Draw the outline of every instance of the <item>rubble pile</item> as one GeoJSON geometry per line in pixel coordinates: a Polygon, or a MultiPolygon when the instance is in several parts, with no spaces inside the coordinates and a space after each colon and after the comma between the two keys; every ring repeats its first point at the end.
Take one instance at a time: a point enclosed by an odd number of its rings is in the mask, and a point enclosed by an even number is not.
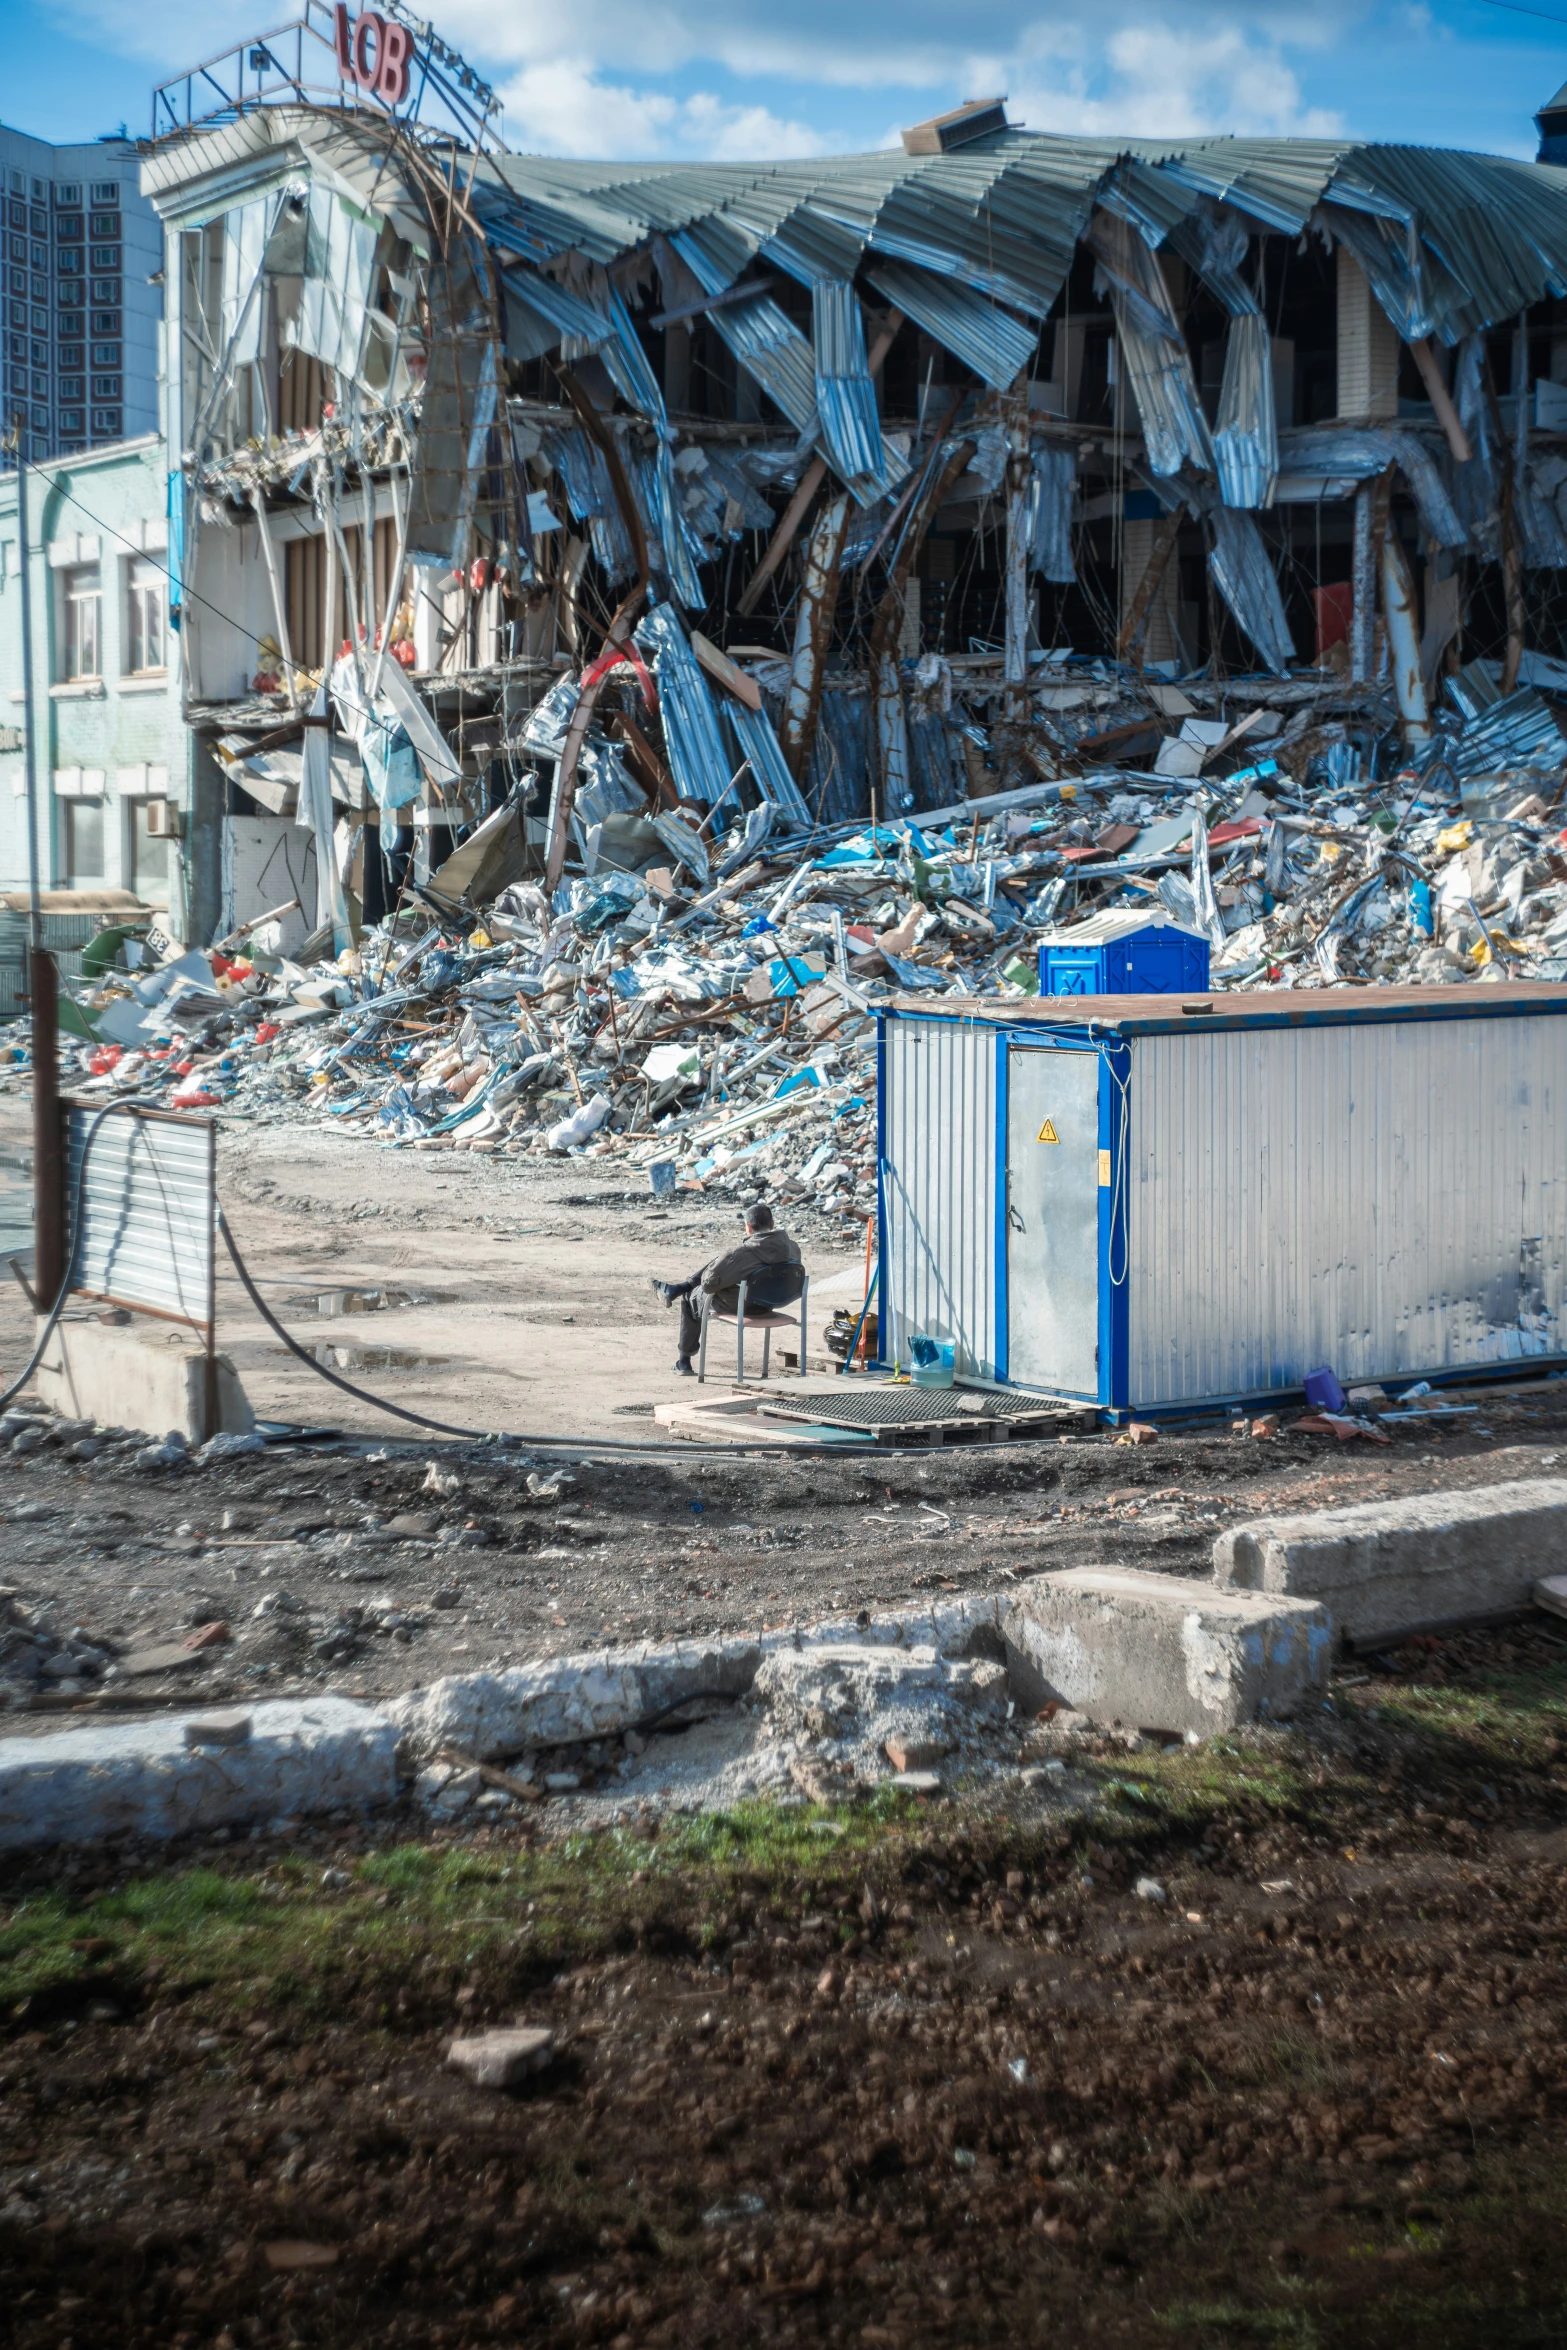
{"type": "MultiPolygon", "coordinates": [[[[603,816],[552,892],[532,870],[487,892],[461,884],[494,862],[468,844],[340,954],[320,934],[298,959],[247,942],[183,955],[126,935],[110,967],[75,985],[78,1037],[65,1040],[70,1085],[86,1097],[125,1094],[252,1121],[354,1128],[390,1147],[613,1158],[658,1188],[757,1188],[852,1219],[875,1212],[875,1009],[898,995],[1030,996],[1038,991],[1041,940],[1067,940],[1094,915],[1140,911],[1208,942],[1214,989],[1567,977],[1567,864],[1558,806],[1566,748],[1550,703],[1534,685],[1501,698],[1491,664],[1457,673],[1430,739],[1407,753],[1382,696],[1321,674],[1287,681],[1162,680],[1102,661],[1051,661],[1059,710],[1034,724],[1061,774],[923,817],[810,831],[768,798],[732,815],[685,806],[655,819],[603,816]],[[1122,764],[1096,767],[1079,725],[1121,736],[1122,764]],[[1102,721],[1140,702],[1141,720],[1102,721]]],[[[530,785],[549,787],[570,691],[529,714],[530,785]]],[[[26,1070],[24,1029],[6,1047],[13,1072],[26,1070]]]]}

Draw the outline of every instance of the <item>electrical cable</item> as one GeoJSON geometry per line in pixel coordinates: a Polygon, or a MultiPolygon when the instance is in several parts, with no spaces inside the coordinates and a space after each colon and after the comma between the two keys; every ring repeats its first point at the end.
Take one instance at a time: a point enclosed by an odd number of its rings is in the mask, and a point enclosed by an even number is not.
{"type": "Polygon", "coordinates": [[[70,1201],[70,1220],[71,1246],[59,1292],[35,1344],[32,1354],[18,1378],[0,1394],[0,1410],[4,1409],[31,1379],[57,1326],[71,1290],[81,1243],[81,1225],[79,1211],[82,1184],[92,1146],[107,1117],[134,1107],[133,1100],[106,1103],[97,1113],[85,1138],[70,1201]]]}
{"type": "MultiPolygon", "coordinates": [[[[254,1308],[274,1335],[313,1372],[344,1392],[382,1412],[444,1435],[477,1442],[503,1441],[536,1450],[562,1451],[577,1459],[604,1456],[617,1459],[689,1458],[695,1453],[727,1456],[763,1453],[776,1458],[774,1447],[683,1442],[678,1448],[670,1449],[608,1439],[592,1440],[476,1429],[448,1424],[396,1404],[348,1380],[326,1366],[288,1332],[264,1301],[242,1258],[221,1205],[216,1210],[218,1226],[234,1268],[254,1308]]],[[[858,1445],[836,1443],[818,1448],[836,1455],[876,1452],[882,1449],[874,1443],[858,1445]]]]}

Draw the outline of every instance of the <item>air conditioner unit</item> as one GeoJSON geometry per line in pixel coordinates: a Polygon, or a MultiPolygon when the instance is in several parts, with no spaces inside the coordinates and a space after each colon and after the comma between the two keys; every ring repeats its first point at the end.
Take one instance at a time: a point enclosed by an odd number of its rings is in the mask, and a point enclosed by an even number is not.
{"type": "Polygon", "coordinates": [[[178,839],[182,832],[182,818],[180,809],[167,798],[155,798],[147,801],[147,830],[149,837],[160,839],[178,839]]]}

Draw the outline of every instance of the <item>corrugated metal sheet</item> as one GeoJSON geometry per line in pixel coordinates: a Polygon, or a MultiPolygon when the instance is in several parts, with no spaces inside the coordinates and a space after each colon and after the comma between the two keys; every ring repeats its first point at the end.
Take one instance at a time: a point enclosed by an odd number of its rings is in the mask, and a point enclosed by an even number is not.
{"type": "Polygon", "coordinates": [[[1070,585],[1075,579],[1072,545],[1072,522],[1077,463],[1075,447],[1069,443],[1043,443],[1033,448],[1028,510],[1030,566],[1050,582],[1070,585]]]}
{"type": "Polygon", "coordinates": [[[1232,315],[1228,329],[1224,369],[1214,441],[1221,495],[1227,507],[1253,509],[1269,505],[1279,463],[1271,347],[1266,321],[1259,313],[1232,315]]]}
{"type": "Polygon", "coordinates": [[[918,1332],[956,1342],[959,1369],[994,1378],[996,1374],[995,1226],[997,1166],[995,1033],[985,1028],[891,1017],[884,1022],[881,1347],[884,1358],[907,1357],[909,1336],[918,1332]]]}
{"type": "Polygon", "coordinates": [[[887,485],[882,456],[882,441],[875,391],[869,372],[860,304],[851,284],[818,279],[812,289],[817,409],[827,450],[837,470],[848,483],[881,489],[887,485]]]}
{"type": "Polygon", "coordinates": [[[1038,326],[1024,326],[994,301],[971,292],[956,280],[946,280],[929,271],[887,261],[868,271],[870,285],[994,388],[1005,391],[1032,360],[1038,345],[1038,326]]]}
{"type": "MultiPolygon", "coordinates": [[[[184,1319],[205,1330],[210,1317],[214,1238],[214,1143],[211,1122],[116,1112],[100,1125],[87,1156],[80,1203],[81,1241],[73,1275],[76,1288],[184,1319]]],[[[68,1113],[68,1197],[75,1196],[86,1136],[96,1112],[73,1106],[68,1113]]]]}
{"type": "Polygon", "coordinates": [[[1128,224],[1100,210],[1092,220],[1087,241],[1097,261],[1096,284],[1103,282],[1115,314],[1117,332],[1143,431],[1148,466],[1155,475],[1173,476],[1189,465],[1208,475],[1215,471],[1214,453],[1184,335],[1174,316],[1170,296],[1154,253],[1128,224]]]}
{"type": "Polygon", "coordinates": [[[723,698],[723,712],[737,747],[737,759],[749,759],[758,790],[778,811],[787,827],[810,829],[811,814],[784,760],[782,750],[766,710],[754,711],[727,693],[723,698]]]}
{"type": "Polygon", "coordinates": [[[644,616],[634,633],[653,663],[658,684],[670,769],[682,795],[712,803],[721,798],[734,770],[723,749],[710,690],[679,622],[667,605],[655,605],[644,616]]]}
{"type": "Polygon", "coordinates": [[[1210,563],[1213,579],[1235,619],[1274,674],[1283,675],[1296,656],[1272,562],[1253,516],[1224,505],[1214,505],[1206,516],[1215,534],[1210,563]]]}
{"type": "Polygon", "coordinates": [[[1138,1407],[1292,1387],[1325,1363],[1346,1383],[1567,1351],[1561,1320],[1567,1259],[1567,1020],[1548,1017],[1374,1023],[1140,1038],[1132,1047],[1127,1205],[1129,1400],[1138,1407]]]}

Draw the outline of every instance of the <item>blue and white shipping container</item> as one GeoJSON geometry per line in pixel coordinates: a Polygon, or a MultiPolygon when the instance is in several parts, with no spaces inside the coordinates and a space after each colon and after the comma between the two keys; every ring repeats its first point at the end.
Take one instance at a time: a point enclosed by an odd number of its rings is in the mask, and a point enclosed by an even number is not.
{"type": "Polygon", "coordinates": [[[1038,947],[1038,992],[1045,997],[1099,994],[1199,993],[1209,987],[1210,947],[1206,936],[1177,921],[1161,907],[1113,909],[1098,913],[1067,930],[1046,933],[1038,947]]]}
{"type": "Polygon", "coordinates": [[[882,1359],[907,1361],[914,1334],[954,1341],[959,1374],[1084,1401],[1118,1414],[1176,1412],[1298,1391],[1307,1373],[1328,1364],[1345,1385],[1567,1362],[1567,990],[1538,982],[1462,986],[1236,993],[1208,998],[1096,997],[1078,1008],[1057,1000],[899,998],[879,1016],[879,1119],[882,1359]]]}

